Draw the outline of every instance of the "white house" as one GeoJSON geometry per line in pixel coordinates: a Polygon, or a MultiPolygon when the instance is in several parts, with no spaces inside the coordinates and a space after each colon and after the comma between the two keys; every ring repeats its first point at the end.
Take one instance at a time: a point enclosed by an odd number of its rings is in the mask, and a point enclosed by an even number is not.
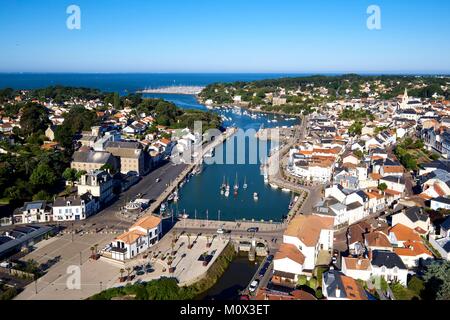
{"type": "Polygon", "coordinates": [[[430,205],[431,209],[436,211],[442,209],[446,210],[450,210],[450,198],[442,197],[437,197],[439,198],[431,199],[430,205]]]}
{"type": "Polygon", "coordinates": [[[155,216],[150,215],[142,218],[139,220],[126,232],[114,239],[111,245],[111,253],[113,259],[122,261],[131,259],[144,252],[158,242],[162,233],[162,220],[155,216]]]}
{"type": "Polygon", "coordinates": [[[113,191],[113,180],[110,174],[105,171],[101,170],[95,170],[81,176],[81,177],[77,186],[78,190],[78,195],[80,196],[86,193],[89,193],[98,198],[98,199],[102,204],[110,201],[114,196],[113,191]]]}
{"type": "Polygon", "coordinates": [[[321,217],[312,215],[308,216],[301,215],[293,219],[290,223],[283,237],[283,243],[284,245],[274,258],[274,277],[278,277],[285,281],[296,281],[298,275],[302,274],[311,275],[312,271],[315,267],[320,252],[325,251],[329,252],[333,249],[334,219],[329,217],[321,217]]]}
{"type": "Polygon", "coordinates": [[[92,215],[98,212],[99,208],[99,203],[91,194],[87,193],[80,196],[64,197],[58,198],[54,201],[52,210],[53,216],[53,221],[74,221],[83,220],[92,215]]]}
{"type": "Polygon", "coordinates": [[[44,223],[52,221],[52,216],[50,207],[46,201],[35,201],[33,202],[26,202],[23,207],[14,213],[13,217],[14,223],[19,224],[42,223],[44,223]]]}
{"type": "Polygon", "coordinates": [[[343,257],[341,267],[342,271],[345,275],[350,277],[354,279],[357,279],[366,281],[370,279],[372,274],[372,270],[371,263],[369,259],[358,257],[360,258],[347,257],[343,257]]]}
{"type": "Polygon", "coordinates": [[[390,283],[394,282],[398,282],[405,286],[407,285],[408,270],[400,257],[394,252],[376,250],[371,253],[372,257],[371,260],[372,274],[376,277],[381,277],[390,283]]]}

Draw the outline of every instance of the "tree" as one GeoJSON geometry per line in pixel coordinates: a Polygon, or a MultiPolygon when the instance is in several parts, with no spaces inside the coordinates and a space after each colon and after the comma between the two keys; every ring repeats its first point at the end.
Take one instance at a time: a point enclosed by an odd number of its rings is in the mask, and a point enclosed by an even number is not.
{"type": "Polygon", "coordinates": [[[387,184],[385,183],[381,183],[378,185],[378,189],[382,192],[384,193],[388,188],[387,184]]]}
{"type": "Polygon", "coordinates": [[[32,200],[35,201],[40,201],[38,200],[47,201],[51,201],[52,199],[52,195],[47,192],[43,190],[40,191],[34,195],[33,194],[32,200]]]}
{"type": "Polygon", "coordinates": [[[48,116],[48,112],[46,108],[42,106],[35,103],[29,103],[24,106],[20,120],[21,129],[23,134],[28,137],[37,132],[45,130],[50,122],[48,116]]]}
{"type": "Polygon", "coordinates": [[[306,285],[307,281],[307,277],[303,275],[299,276],[297,284],[299,285],[297,286],[302,286],[306,285]]]}
{"type": "Polygon", "coordinates": [[[57,179],[52,169],[49,165],[40,163],[33,171],[33,172],[30,177],[30,182],[35,188],[42,189],[46,189],[46,187],[49,187],[53,185],[57,180],[57,179]]]}
{"type": "Polygon", "coordinates": [[[62,175],[64,179],[70,182],[73,187],[74,183],[77,179],[77,169],[67,168],[63,173],[62,175]]]}
{"type": "Polygon", "coordinates": [[[118,110],[119,108],[120,110],[121,100],[120,102],[120,97],[118,92],[115,92],[113,98],[113,103],[114,109],[118,110]]]}
{"type": "Polygon", "coordinates": [[[413,276],[409,282],[408,283],[408,289],[415,293],[418,297],[422,296],[423,292],[425,289],[425,282],[422,280],[417,276],[413,276]]]}
{"type": "Polygon", "coordinates": [[[115,172],[115,171],[114,167],[109,163],[107,163],[101,167],[100,170],[103,170],[108,172],[112,174],[116,173],[115,172]]]}
{"type": "Polygon", "coordinates": [[[425,298],[431,299],[442,300],[450,300],[450,261],[443,261],[441,262],[434,262],[428,266],[423,278],[425,282],[425,293],[424,291],[425,298]]]}

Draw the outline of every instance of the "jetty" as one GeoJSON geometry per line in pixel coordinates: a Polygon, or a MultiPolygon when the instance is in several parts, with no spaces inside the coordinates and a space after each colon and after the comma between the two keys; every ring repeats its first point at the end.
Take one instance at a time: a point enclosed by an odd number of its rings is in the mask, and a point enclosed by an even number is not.
{"type": "Polygon", "coordinates": [[[190,95],[197,95],[206,87],[200,86],[166,86],[168,87],[151,88],[147,88],[143,90],[138,91],[138,93],[163,94],[169,94],[190,95]]]}

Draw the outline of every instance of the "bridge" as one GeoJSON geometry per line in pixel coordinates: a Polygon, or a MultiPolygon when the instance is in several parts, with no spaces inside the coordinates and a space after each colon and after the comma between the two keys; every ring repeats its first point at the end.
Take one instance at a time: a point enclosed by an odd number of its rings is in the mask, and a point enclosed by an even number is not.
{"type": "Polygon", "coordinates": [[[193,234],[201,233],[201,234],[221,237],[239,242],[250,242],[254,240],[258,243],[263,243],[270,252],[275,252],[282,242],[282,238],[287,226],[285,223],[276,222],[248,221],[224,221],[208,220],[182,219],[175,224],[172,230],[176,232],[181,232],[193,234]],[[258,232],[248,232],[248,228],[259,228],[258,232]],[[218,234],[218,229],[223,229],[229,232],[228,233],[222,234],[218,234]]]}

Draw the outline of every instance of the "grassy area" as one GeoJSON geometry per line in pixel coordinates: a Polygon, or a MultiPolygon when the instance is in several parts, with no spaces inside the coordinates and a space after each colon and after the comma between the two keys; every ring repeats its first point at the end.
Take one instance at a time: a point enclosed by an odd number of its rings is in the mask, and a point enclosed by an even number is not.
{"type": "Polygon", "coordinates": [[[194,299],[211,288],[224,273],[236,255],[236,253],[232,244],[228,244],[221,254],[208,270],[206,276],[198,282],[190,286],[179,287],[175,278],[163,278],[151,281],[145,284],[140,284],[128,285],[122,288],[112,288],[95,295],[88,299],[93,300],[110,300],[114,298],[142,300],[190,300],[194,299]]]}

